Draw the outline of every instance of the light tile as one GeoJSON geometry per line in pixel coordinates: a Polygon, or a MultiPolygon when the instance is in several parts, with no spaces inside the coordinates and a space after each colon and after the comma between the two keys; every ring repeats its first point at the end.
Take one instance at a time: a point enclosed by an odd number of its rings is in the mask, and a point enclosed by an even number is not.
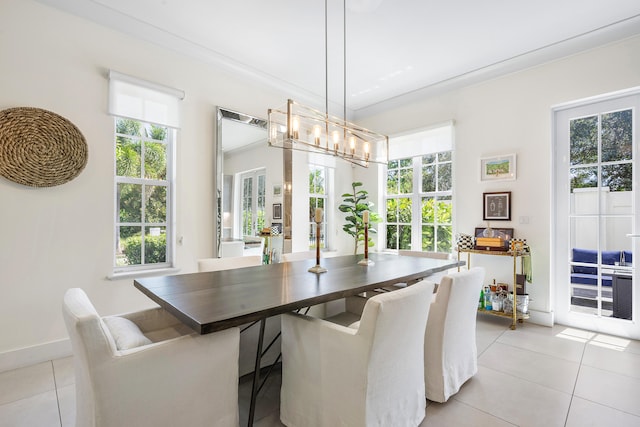
{"type": "Polygon", "coordinates": [[[476,330],[476,340],[478,355],[480,355],[491,345],[509,328],[510,322],[511,320],[499,317],[486,315],[478,315],[476,330]]]}
{"type": "Polygon", "coordinates": [[[640,379],[640,354],[628,351],[624,348],[613,345],[595,341],[592,341],[587,344],[582,363],[592,367],[602,369],[640,379]]]}
{"type": "Polygon", "coordinates": [[[640,416],[640,406],[638,403],[638,397],[640,394],[640,379],[635,378],[605,370],[583,365],[580,370],[574,395],[613,408],[639,416],[640,416]]]}
{"type": "Polygon", "coordinates": [[[542,326],[527,324],[525,321],[525,326],[519,327],[516,331],[509,330],[504,333],[498,338],[497,342],[508,345],[549,355],[567,360],[573,362],[580,362],[587,339],[564,334],[564,329],[556,328],[550,328],[542,326]]]}
{"type": "Polygon", "coordinates": [[[472,407],[518,426],[541,426],[548,427],[564,425],[570,402],[571,395],[557,391],[523,379],[492,369],[480,365],[476,376],[469,380],[453,398],[472,407]]]}
{"type": "Polygon", "coordinates": [[[51,361],[0,373],[0,405],[12,402],[37,395],[49,391],[55,390],[55,386],[51,361]]]}
{"type": "Polygon", "coordinates": [[[60,427],[60,420],[56,396],[56,392],[52,390],[8,403],[0,406],[0,427],[60,427]]]}
{"type": "Polygon", "coordinates": [[[562,392],[572,394],[576,381],[580,364],[544,354],[499,343],[495,343],[484,353],[478,359],[479,365],[494,369],[562,392]]]}
{"type": "Polygon", "coordinates": [[[451,398],[447,403],[440,403],[432,402],[428,407],[425,418],[419,427],[449,427],[453,426],[460,427],[508,427],[514,425],[494,416],[474,408],[451,398]]]}
{"type": "Polygon", "coordinates": [[[57,391],[62,427],[75,427],[76,415],[76,395],[75,384],[71,384],[63,387],[58,387],[57,391]]]}
{"type": "Polygon", "coordinates": [[[571,405],[566,425],[566,427],[605,426],[628,427],[636,427],[640,426],[640,417],[624,412],[596,403],[579,398],[574,396],[571,405]]]}
{"type": "Polygon", "coordinates": [[[66,386],[75,383],[75,377],[73,361],[73,357],[65,357],[67,358],[58,359],[53,361],[53,369],[56,386],[58,388],[66,386]]]}

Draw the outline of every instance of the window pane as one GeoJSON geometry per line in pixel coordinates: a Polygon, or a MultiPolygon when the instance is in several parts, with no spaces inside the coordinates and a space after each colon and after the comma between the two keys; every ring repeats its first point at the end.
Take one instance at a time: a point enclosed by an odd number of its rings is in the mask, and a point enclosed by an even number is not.
{"type": "Polygon", "coordinates": [[[117,228],[117,234],[118,238],[116,244],[116,266],[136,265],[141,263],[141,253],[140,239],[141,227],[129,226],[121,226],[117,228]]]}
{"type": "Polygon", "coordinates": [[[422,216],[422,222],[424,223],[433,224],[435,217],[435,212],[434,205],[435,199],[432,197],[423,197],[422,200],[422,210],[421,208],[422,216]]]}
{"type": "Polygon", "coordinates": [[[387,225],[386,230],[386,248],[389,249],[398,249],[397,242],[397,226],[395,225],[387,225]]]}
{"type": "Polygon", "coordinates": [[[147,137],[153,139],[157,141],[165,141],[167,137],[167,128],[165,127],[160,126],[151,124],[150,123],[147,129],[146,128],[147,137]]]}
{"type": "Polygon", "coordinates": [[[406,159],[401,159],[400,162],[400,167],[406,168],[407,167],[411,167],[412,165],[412,159],[410,158],[406,159]]]}
{"type": "Polygon", "coordinates": [[[402,198],[398,200],[398,216],[399,214],[398,222],[405,223],[410,223],[412,218],[411,199],[409,198],[402,198]]]}
{"type": "Polygon", "coordinates": [[[607,165],[602,166],[602,187],[609,187],[610,192],[628,191],[632,191],[632,164],[628,163],[627,164],[607,165]]]}
{"type": "Polygon", "coordinates": [[[452,201],[451,196],[441,196],[437,198],[436,209],[436,222],[439,224],[452,224],[452,201]]]}
{"type": "Polygon", "coordinates": [[[602,162],[627,160],[631,160],[632,156],[632,110],[621,111],[602,115],[602,133],[601,137],[602,145],[602,162]]]}
{"type": "Polygon", "coordinates": [[[399,176],[398,170],[396,169],[391,170],[391,169],[387,171],[387,194],[390,195],[394,195],[398,194],[399,176]]]}
{"type": "Polygon", "coordinates": [[[167,171],[166,158],[166,145],[161,143],[155,143],[147,142],[145,145],[145,178],[150,179],[165,180],[167,171]]]}
{"type": "Polygon", "coordinates": [[[145,186],[146,199],[145,212],[145,221],[148,223],[166,223],[167,187],[163,186],[145,186]]]}
{"type": "Polygon", "coordinates": [[[452,152],[451,151],[448,151],[444,152],[438,153],[438,161],[440,162],[451,161],[452,159],[452,155],[451,157],[452,152]]]}
{"type": "Polygon", "coordinates": [[[166,227],[147,227],[144,242],[145,264],[162,263],[166,262],[166,227]]]}
{"type": "Polygon", "coordinates": [[[438,165],[438,174],[437,191],[447,191],[451,190],[452,186],[451,177],[451,163],[442,164],[438,165]]]}
{"type": "Polygon", "coordinates": [[[411,250],[411,225],[399,225],[399,239],[398,250],[411,250]]]}
{"type": "Polygon", "coordinates": [[[413,175],[411,169],[400,169],[400,193],[405,194],[409,194],[413,192],[413,175]]]}
{"type": "Polygon", "coordinates": [[[435,178],[435,165],[430,165],[428,166],[423,166],[422,171],[422,192],[432,192],[436,191],[435,178]]]}
{"type": "Polygon", "coordinates": [[[437,226],[437,252],[451,252],[453,247],[452,240],[452,226],[437,226]]]}
{"type": "Polygon", "coordinates": [[[435,251],[434,232],[434,225],[422,225],[422,251],[435,251]]]}
{"type": "Polygon", "coordinates": [[[397,204],[397,199],[387,199],[386,207],[387,217],[386,222],[393,223],[397,222],[398,220],[397,210],[398,202],[397,204]]]}
{"type": "Polygon", "coordinates": [[[126,177],[141,177],[141,146],[138,140],[129,139],[121,136],[117,136],[116,141],[116,175],[126,177]]]}
{"type": "Polygon", "coordinates": [[[142,218],[142,186],[135,184],[127,184],[119,183],[117,187],[117,203],[119,215],[119,222],[141,222],[142,218]]]}
{"type": "Polygon", "coordinates": [[[590,164],[597,162],[598,154],[598,116],[576,119],[570,121],[570,165],[590,164]]]}
{"type": "Polygon", "coordinates": [[[388,162],[388,166],[386,167],[390,170],[391,169],[397,169],[398,167],[398,160],[392,160],[388,162]]]}
{"type": "Polygon", "coordinates": [[[425,165],[435,163],[436,159],[436,155],[434,154],[428,154],[430,155],[426,155],[422,156],[422,164],[425,165]]]}
{"type": "Polygon", "coordinates": [[[597,187],[598,181],[597,171],[597,167],[588,167],[584,168],[570,168],[570,177],[571,191],[578,188],[592,188],[597,187]]]}
{"type": "Polygon", "coordinates": [[[116,133],[133,136],[138,136],[138,137],[142,136],[142,123],[137,121],[128,119],[118,118],[116,121],[116,133]]]}

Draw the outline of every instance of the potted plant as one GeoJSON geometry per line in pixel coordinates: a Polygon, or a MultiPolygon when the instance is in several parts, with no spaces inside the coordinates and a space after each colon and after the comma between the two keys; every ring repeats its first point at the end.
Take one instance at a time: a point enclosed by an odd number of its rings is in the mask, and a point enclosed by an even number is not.
{"type": "MultiPolygon", "coordinates": [[[[354,254],[357,254],[359,244],[364,241],[364,231],[363,212],[370,211],[369,218],[369,226],[368,230],[369,234],[378,232],[372,225],[380,221],[379,216],[371,211],[372,203],[367,201],[368,191],[358,188],[364,185],[360,182],[353,182],[352,185],[353,192],[342,194],[343,202],[339,207],[340,212],[347,213],[345,219],[347,223],[343,225],[343,230],[354,238],[354,254]]],[[[369,236],[368,247],[374,246],[374,240],[369,236]]]]}

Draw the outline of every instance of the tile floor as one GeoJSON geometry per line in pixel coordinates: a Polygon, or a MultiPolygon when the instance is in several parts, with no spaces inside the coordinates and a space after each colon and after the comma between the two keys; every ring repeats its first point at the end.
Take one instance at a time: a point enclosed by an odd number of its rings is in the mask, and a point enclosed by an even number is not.
{"type": "MultiPolygon", "coordinates": [[[[428,402],[427,414],[420,427],[450,426],[581,426],[640,426],[640,342],[627,340],[560,326],[549,328],[526,323],[513,332],[508,328],[509,320],[479,314],[477,328],[477,339],[479,358],[479,370],[477,375],[465,384],[459,393],[443,404],[428,402]]],[[[0,373],[0,427],[22,427],[73,426],[75,401],[74,378],[71,358],[65,358],[11,371],[0,373]]],[[[263,427],[281,426],[279,419],[279,396],[280,376],[276,375],[270,378],[262,391],[256,411],[256,425],[263,427]]],[[[240,385],[240,417],[242,426],[246,425],[250,385],[249,378],[243,378],[240,385]]]]}

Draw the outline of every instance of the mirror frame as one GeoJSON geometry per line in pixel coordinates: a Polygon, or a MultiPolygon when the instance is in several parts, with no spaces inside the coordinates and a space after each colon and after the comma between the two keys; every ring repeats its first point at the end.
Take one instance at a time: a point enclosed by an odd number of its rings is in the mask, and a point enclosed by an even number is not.
{"type": "Polygon", "coordinates": [[[216,190],[217,197],[215,197],[214,206],[215,229],[214,236],[214,257],[221,257],[220,247],[222,240],[222,200],[224,200],[224,184],[223,143],[222,137],[223,119],[230,120],[249,125],[261,128],[267,131],[267,120],[241,113],[222,107],[216,107],[215,133],[214,170],[214,187],[216,190]]]}

